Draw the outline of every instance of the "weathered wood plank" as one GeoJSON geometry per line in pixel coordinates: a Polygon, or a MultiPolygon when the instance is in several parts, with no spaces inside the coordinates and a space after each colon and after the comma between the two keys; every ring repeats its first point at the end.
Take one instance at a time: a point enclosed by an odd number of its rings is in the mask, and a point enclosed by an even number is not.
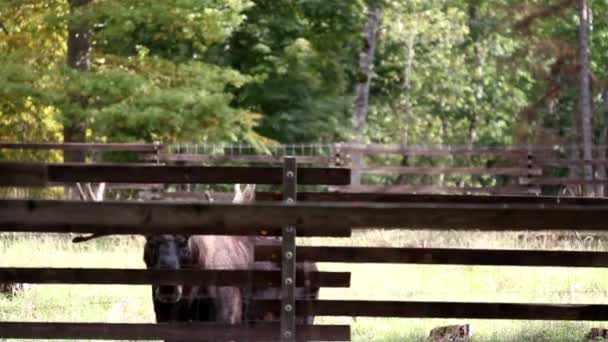
{"type": "Polygon", "coordinates": [[[426,175],[457,174],[488,175],[524,176],[531,175],[538,176],[542,175],[542,168],[512,167],[495,167],[491,168],[481,167],[418,167],[396,166],[366,166],[364,167],[352,167],[352,171],[359,171],[362,173],[385,174],[403,174],[426,175]]]}
{"type": "Polygon", "coordinates": [[[523,185],[498,186],[490,187],[455,187],[445,186],[423,185],[350,185],[337,187],[337,191],[346,192],[364,192],[387,193],[432,193],[455,194],[469,193],[490,194],[494,195],[501,194],[509,194],[514,195],[526,193],[533,193],[540,192],[540,190],[535,188],[523,185]]]}
{"type": "MultiPolygon", "coordinates": [[[[152,161],[153,160],[158,160],[162,162],[174,162],[178,161],[187,162],[199,162],[222,163],[234,162],[253,163],[266,163],[279,164],[283,163],[284,156],[264,155],[219,155],[197,154],[154,154],[144,156],[144,160],[152,161]]],[[[320,156],[295,156],[299,164],[319,163],[320,164],[332,164],[336,162],[336,157],[320,156]]]]}
{"type": "MultiPolygon", "coordinates": [[[[376,301],[354,300],[319,300],[315,301],[296,301],[296,311],[299,315],[369,317],[422,318],[453,318],[482,319],[537,320],[608,321],[608,305],[586,304],[563,305],[559,304],[504,303],[434,302],[410,301],[376,301]]],[[[277,312],[279,308],[279,301],[273,300],[260,300],[255,302],[255,310],[262,312],[277,312]]]]}
{"type": "MultiPolygon", "coordinates": [[[[70,323],[14,322],[0,322],[0,338],[31,339],[84,339],[107,340],[175,340],[189,341],[194,337],[198,340],[226,341],[231,340],[246,342],[251,341],[259,341],[280,340],[279,324],[274,323],[258,323],[250,325],[226,325],[211,323],[167,323],[155,324],[95,323],[70,323]]],[[[341,325],[302,325],[297,328],[296,336],[298,341],[322,340],[327,341],[350,341],[350,327],[341,325]]]]}
{"type": "Polygon", "coordinates": [[[42,164],[36,164],[32,165],[19,163],[0,163],[0,186],[12,186],[16,184],[27,187],[42,187],[47,186],[48,176],[46,167],[42,164]]]}
{"type": "MultiPolygon", "coordinates": [[[[74,164],[70,163],[56,164],[0,162],[0,174],[7,175],[12,173],[11,183],[4,181],[4,185],[25,186],[31,183],[29,174],[22,180],[19,175],[23,172],[34,172],[39,173],[43,170],[48,182],[65,182],[69,183],[82,182],[153,183],[192,183],[215,184],[225,183],[262,184],[282,184],[282,173],[281,168],[274,167],[215,167],[193,166],[174,166],[143,164],[74,164]]],[[[350,170],[342,168],[300,168],[298,175],[298,184],[331,185],[344,185],[350,183],[350,170]]]]}
{"type": "Polygon", "coordinates": [[[459,148],[408,147],[385,145],[366,145],[362,146],[344,145],[339,148],[343,152],[355,152],[361,154],[399,154],[415,156],[452,156],[457,155],[461,156],[482,155],[493,155],[505,157],[514,156],[525,156],[528,150],[524,148],[469,148],[465,147],[459,148]]]}
{"type": "MultiPolygon", "coordinates": [[[[608,252],[556,251],[520,250],[468,249],[444,248],[390,248],[368,247],[306,247],[297,247],[297,261],[356,263],[386,263],[409,264],[479,265],[494,266],[532,266],[555,267],[608,267],[608,252]]],[[[280,249],[276,246],[257,246],[255,250],[256,261],[280,261],[280,249]]]]}
{"type": "Polygon", "coordinates": [[[553,177],[541,177],[537,178],[535,177],[533,178],[520,178],[520,184],[525,185],[531,184],[532,185],[567,185],[588,184],[592,184],[596,185],[608,183],[608,179],[594,179],[590,180],[580,179],[576,179],[553,177]]]}
{"type": "Polygon", "coordinates": [[[147,144],[125,143],[29,143],[7,142],[0,142],[0,149],[23,149],[46,150],[80,151],[119,151],[142,152],[153,152],[161,149],[166,145],[160,144],[147,144]]]}
{"type": "MultiPolygon", "coordinates": [[[[275,287],[281,287],[281,271],[220,270],[182,270],[178,271],[164,270],[124,269],[80,269],[58,268],[0,268],[0,283],[65,284],[106,284],[139,285],[157,284],[162,285],[193,285],[206,286],[210,285],[225,286],[245,286],[249,285],[275,287]]],[[[350,272],[309,272],[305,274],[300,272],[296,285],[302,287],[316,286],[323,287],[350,287],[350,272]]]]}
{"type": "Polygon", "coordinates": [[[278,232],[270,230],[295,223],[303,236],[326,236],[330,234],[344,233],[349,228],[420,228],[462,230],[605,230],[608,219],[608,206],[599,204],[589,205],[531,203],[514,204],[412,203],[401,204],[351,203],[302,203],[292,204],[270,203],[244,204],[184,203],[91,202],[29,200],[0,200],[0,231],[74,232],[79,233],[94,232],[108,234],[136,234],[177,233],[235,235],[267,235],[278,232]]]}
{"type": "MultiPolygon", "coordinates": [[[[281,227],[298,221],[298,217],[292,216],[291,209],[287,211],[282,210],[285,206],[281,204],[272,205],[261,211],[259,205],[245,204],[241,205],[225,204],[193,203],[181,204],[177,203],[105,202],[54,201],[23,200],[0,200],[0,231],[31,232],[92,233],[111,235],[148,234],[198,234],[221,235],[256,235],[281,236],[281,227]]],[[[318,229],[318,225],[303,224],[298,235],[305,236],[350,236],[350,228],[345,225],[334,225],[328,228],[318,229]]],[[[314,222],[323,222],[323,217],[315,217],[314,222]]]]}
{"type": "Polygon", "coordinates": [[[540,167],[560,167],[565,168],[574,165],[608,165],[608,160],[604,159],[586,160],[579,160],[557,159],[534,159],[534,165],[540,167]]]}
{"type": "MultiPolygon", "coordinates": [[[[553,196],[513,196],[499,195],[495,196],[475,195],[454,195],[432,194],[418,194],[351,192],[298,192],[298,201],[311,202],[374,202],[397,203],[443,203],[447,204],[451,203],[474,204],[523,204],[528,203],[549,204],[608,205],[608,198],[565,197],[553,196]]],[[[256,200],[261,201],[280,201],[282,198],[282,194],[278,192],[256,192],[256,200]]],[[[195,193],[190,193],[194,196],[199,196],[195,193]]]]}

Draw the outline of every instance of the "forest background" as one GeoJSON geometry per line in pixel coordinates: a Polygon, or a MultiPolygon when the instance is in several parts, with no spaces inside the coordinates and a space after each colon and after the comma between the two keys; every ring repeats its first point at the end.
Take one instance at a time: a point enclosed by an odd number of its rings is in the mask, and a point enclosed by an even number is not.
{"type": "MultiPolygon", "coordinates": [[[[376,0],[325,1],[321,0],[181,0],[177,1],[105,0],[0,0],[0,139],[6,141],[42,142],[46,141],[175,142],[217,143],[242,142],[261,145],[273,142],[294,143],[349,141],[409,145],[501,146],[531,144],[605,144],[608,134],[608,41],[607,0],[413,0],[406,1],[376,0]]],[[[85,156],[67,153],[66,160],[77,161],[85,156]]]]}

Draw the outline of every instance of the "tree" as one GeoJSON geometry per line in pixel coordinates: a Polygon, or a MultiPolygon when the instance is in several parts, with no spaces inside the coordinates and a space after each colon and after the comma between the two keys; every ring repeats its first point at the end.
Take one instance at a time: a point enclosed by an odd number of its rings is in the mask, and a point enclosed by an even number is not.
{"type": "MultiPolygon", "coordinates": [[[[593,168],[590,163],[593,159],[592,151],[593,147],[593,135],[591,102],[590,85],[589,47],[589,34],[590,22],[589,24],[590,9],[586,0],[579,0],[579,18],[580,22],[579,31],[580,75],[580,108],[582,128],[582,137],[583,159],[585,163],[584,170],[584,179],[590,182],[593,178],[593,168]]],[[[588,183],[585,187],[585,195],[589,196],[593,196],[593,186],[588,183]]]]}
{"type": "MultiPolygon", "coordinates": [[[[359,75],[356,87],[353,117],[354,126],[353,133],[353,142],[361,144],[365,142],[365,126],[369,104],[369,98],[370,86],[373,75],[373,68],[379,29],[382,13],[382,8],[379,0],[371,0],[368,5],[367,22],[363,34],[363,44],[359,58],[359,75]]],[[[356,153],[352,155],[352,164],[355,168],[361,166],[361,155],[356,153]]],[[[360,184],[360,174],[356,171],[352,174],[351,184],[360,184]]]]}
{"type": "Polygon", "coordinates": [[[357,54],[360,48],[359,36],[364,23],[363,0],[331,2],[321,1],[254,0],[254,5],[245,12],[246,20],[229,41],[217,54],[217,58],[243,73],[252,76],[254,80],[237,91],[235,101],[240,106],[265,115],[257,132],[280,142],[327,142],[340,141],[350,136],[351,128],[353,82],[357,74],[357,54]]]}
{"type": "MultiPolygon", "coordinates": [[[[67,65],[76,71],[85,73],[90,71],[92,43],[92,37],[93,33],[91,24],[85,20],[68,22],[67,53],[67,65]]],[[[85,113],[88,107],[89,97],[77,93],[69,94],[74,105],[70,108],[78,107],[78,110],[72,111],[68,110],[64,113],[63,142],[85,142],[86,138],[86,120],[79,113],[85,113]]],[[[64,151],[64,161],[69,162],[84,162],[86,156],[84,151],[64,151]]],[[[73,15],[85,6],[91,4],[92,0],[69,0],[70,11],[73,15]]]]}
{"type": "MultiPolygon", "coordinates": [[[[144,141],[161,140],[168,143],[182,140],[223,142],[246,141],[259,144],[266,141],[253,131],[262,116],[233,105],[233,92],[252,79],[232,69],[215,63],[204,54],[214,47],[225,42],[244,20],[242,13],[249,5],[249,1],[181,1],[175,4],[152,1],[119,1],[51,0],[41,1],[26,0],[18,2],[4,1],[0,3],[4,30],[0,34],[0,47],[6,53],[3,57],[10,68],[0,71],[15,87],[4,89],[18,96],[4,97],[0,100],[2,114],[13,113],[17,117],[27,111],[43,112],[64,125],[65,141],[97,140],[124,141],[144,141]]],[[[40,136],[24,137],[19,140],[40,140],[40,136]]],[[[33,129],[37,124],[28,123],[33,129]]]]}

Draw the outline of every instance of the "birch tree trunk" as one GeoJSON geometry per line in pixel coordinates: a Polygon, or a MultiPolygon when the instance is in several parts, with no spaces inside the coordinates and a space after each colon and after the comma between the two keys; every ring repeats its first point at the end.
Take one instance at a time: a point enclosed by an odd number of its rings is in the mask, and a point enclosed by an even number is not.
{"type": "MultiPolygon", "coordinates": [[[[591,181],[593,178],[593,168],[591,164],[587,164],[593,159],[592,151],[593,143],[592,114],[590,88],[589,45],[589,34],[590,26],[589,17],[590,11],[588,5],[587,0],[579,0],[580,20],[579,35],[580,71],[580,95],[581,117],[581,130],[584,165],[584,177],[585,181],[591,181]]],[[[593,196],[593,186],[590,184],[585,184],[584,189],[585,196],[593,196]]]]}
{"type": "Polygon", "coordinates": [[[482,44],[480,34],[480,22],[479,13],[481,0],[471,0],[469,3],[469,27],[471,38],[473,42],[474,55],[475,71],[474,81],[475,103],[469,117],[468,140],[468,147],[472,149],[477,139],[477,124],[479,120],[479,109],[484,98],[484,87],[483,83],[485,64],[485,57],[482,48],[482,44]]]}
{"type": "MultiPolygon", "coordinates": [[[[88,72],[90,68],[91,40],[93,31],[89,23],[84,22],[76,24],[71,24],[68,28],[67,51],[67,66],[80,72],[88,72]]],[[[67,119],[63,126],[64,142],[84,142],[86,139],[86,124],[82,117],[76,113],[64,113],[67,119]]],[[[64,151],[64,161],[69,162],[84,162],[86,154],[82,151],[64,151]]],[[[69,0],[70,10],[72,13],[92,2],[92,0],[69,0]]],[[[86,109],[88,101],[87,97],[80,94],[72,94],[72,101],[82,109],[86,109]]]]}
{"type": "MultiPolygon", "coordinates": [[[[468,6],[468,23],[471,40],[473,45],[475,73],[473,78],[474,86],[474,94],[475,102],[471,107],[468,117],[469,122],[467,136],[467,147],[472,150],[477,140],[477,127],[479,119],[481,106],[485,95],[485,91],[483,83],[483,79],[485,74],[485,57],[482,48],[480,21],[480,15],[479,15],[481,0],[470,0],[468,6]]],[[[472,156],[467,156],[466,161],[470,167],[474,166],[472,156]]],[[[459,183],[460,188],[465,186],[465,178],[462,178],[459,183]]],[[[471,178],[474,183],[477,177],[474,174],[471,178]]]]}
{"type": "MultiPolygon", "coordinates": [[[[416,34],[412,33],[408,36],[406,58],[406,63],[403,74],[403,82],[401,88],[401,102],[398,109],[402,112],[403,118],[403,130],[400,143],[401,147],[407,147],[409,144],[409,127],[412,122],[412,117],[410,96],[411,90],[411,79],[413,71],[413,67],[415,58],[415,48],[416,34]]],[[[402,166],[409,166],[409,156],[405,154],[402,157],[400,164],[402,166]]],[[[397,184],[406,184],[406,175],[400,175],[397,180],[397,184]]]]}
{"type": "MultiPolygon", "coordinates": [[[[364,33],[363,46],[359,58],[359,80],[356,89],[356,93],[353,118],[354,123],[353,142],[356,144],[363,144],[364,140],[366,121],[369,104],[369,92],[371,81],[379,28],[382,14],[382,10],[380,0],[371,0],[368,5],[367,22],[365,26],[364,33]]],[[[360,167],[362,163],[362,158],[361,154],[353,153],[352,158],[352,163],[353,167],[360,167]]],[[[359,171],[353,171],[351,178],[351,184],[360,184],[361,177],[359,171]]]]}

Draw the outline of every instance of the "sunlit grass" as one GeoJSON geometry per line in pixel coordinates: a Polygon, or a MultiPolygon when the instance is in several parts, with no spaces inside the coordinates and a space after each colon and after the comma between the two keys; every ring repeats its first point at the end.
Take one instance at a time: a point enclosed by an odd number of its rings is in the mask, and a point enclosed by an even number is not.
{"type": "MultiPolygon", "coordinates": [[[[409,265],[333,264],[322,264],[322,270],[352,271],[352,287],[348,289],[322,289],[321,297],[327,299],[412,300],[429,301],[565,303],[608,304],[608,270],[596,268],[576,268],[409,265]]],[[[149,286],[132,286],[36,285],[14,298],[0,296],[0,320],[5,321],[135,322],[154,322],[149,286]]],[[[339,318],[319,318],[322,323],[352,323],[353,341],[425,341],[429,331],[439,325],[470,323],[475,327],[474,341],[535,341],[581,341],[592,326],[603,326],[601,323],[571,322],[478,320],[339,318]]],[[[66,235],[5,235],[0,238],[0,267],[90,267],[143,268],[141,238],[116,237],[100,239],[83,244],[72,244],[66,235]]],[[[605,250],[606,240],[582,236],[560,241],[528,234],[521,238],[518,233],[506,233],[395,231],[369,231],[357,233],[350,239],[302,239],[302,243],[310,245],[403,246],[554,249],[605,250]]]]}
{"type": "MultiPolygon", "coordinates": [[[[13,298],[0,295],[0,321],[46,321],[69,322],[115,322],[150,323],[154,322],[154,315],[148,286],[62,285],[35,285],[13,298]]],[[[114,268],[143,268],[141,247],[143,242],[141,238],[104,238],[86,243],[76,244],[71,243],[70,237],[64,235],[4,234],[0,240],[0,267],[85,267],[114,268]]]]}

